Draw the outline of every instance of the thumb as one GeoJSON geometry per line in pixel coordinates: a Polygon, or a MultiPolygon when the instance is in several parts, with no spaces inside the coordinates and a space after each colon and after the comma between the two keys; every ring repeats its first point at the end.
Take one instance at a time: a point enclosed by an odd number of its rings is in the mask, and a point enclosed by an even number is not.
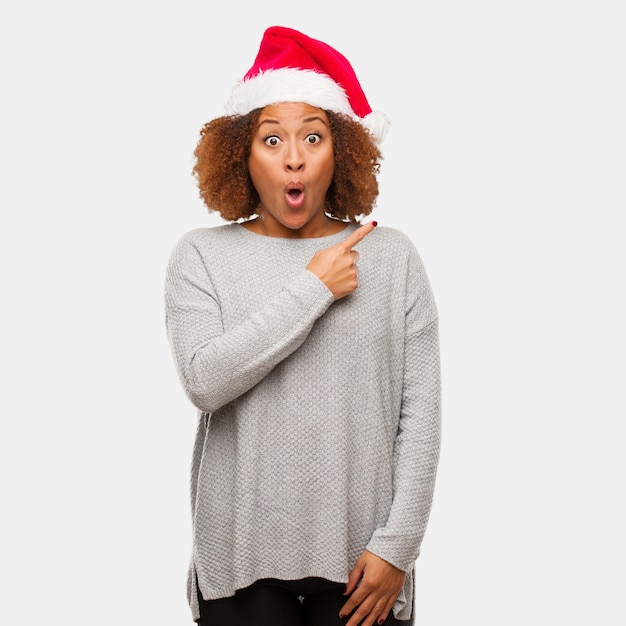
{"type": "Polygon", "coordinates": [[[356,562],[354,566],[349,575],[345,590],[343,595],[349,595],[356,589],[357,585],[362,578],[365,570],[365,564],[360,557],[356,562]]]}

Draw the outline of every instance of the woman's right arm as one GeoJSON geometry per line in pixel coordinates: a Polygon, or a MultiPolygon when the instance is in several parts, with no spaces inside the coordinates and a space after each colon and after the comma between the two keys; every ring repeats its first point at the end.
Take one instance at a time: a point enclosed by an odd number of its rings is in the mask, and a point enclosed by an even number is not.
{"type": "Polygon", "coordinates": [[[166,280],[166,327],[180,379],[191,402],[203,412],[212,412],[248,391],[304,342],[317,319],[323,315],[333,302],[353,292],[358,286],[356,263],[359,254],[352,248],[374,229],[376,222],[370,222],[355,230],[342,241],[315,253],[306,267],[272,299],[240,325],[225,332],[218,298],[198,249],[187,238],[183,238],[173,252],[168,266],[166,280]]]}
{"type": "Polygon", "coordinates": [[[274,367],[298,348],[307,337],[315,322],[333,302],[333,294],[315,274],[303,268],[282,291],[241,324],[225,332],[218,298],[199,252],[192,242],[183,239],[175,249],[168,264],[165,289],[166,327],[177,370],[185,391],[191,402],[203,412],[213,412],[249,390],[268,374],[274,367]]]}

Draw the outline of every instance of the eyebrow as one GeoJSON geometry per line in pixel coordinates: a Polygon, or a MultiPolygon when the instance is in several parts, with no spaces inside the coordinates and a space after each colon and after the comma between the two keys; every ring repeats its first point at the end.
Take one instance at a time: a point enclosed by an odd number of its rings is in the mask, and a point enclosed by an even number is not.
{"type": "MultiPolygon", "coordinates": [[[[326,122],[322,118],[318,116],[313,116],[302,119],[302,123],[309,123],[315,121],[319,121],[326,126],[327,126],[326,122]]],[[[269,118],[263,120],[259,122],[258,127],[266,123],[279,125],[281,121],[269,118]]]]}

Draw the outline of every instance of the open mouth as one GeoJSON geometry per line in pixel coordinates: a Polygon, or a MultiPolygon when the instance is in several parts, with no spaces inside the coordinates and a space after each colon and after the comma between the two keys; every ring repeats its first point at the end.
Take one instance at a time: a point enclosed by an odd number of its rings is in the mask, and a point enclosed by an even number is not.
{"type": "Polygon", "coordinates": [[[286,188],[285,193],[285,197],[288,205],[293,209],[297,209],[301,207],[304,200],[304,186],[300,183],[290,183],[286,188]]]}

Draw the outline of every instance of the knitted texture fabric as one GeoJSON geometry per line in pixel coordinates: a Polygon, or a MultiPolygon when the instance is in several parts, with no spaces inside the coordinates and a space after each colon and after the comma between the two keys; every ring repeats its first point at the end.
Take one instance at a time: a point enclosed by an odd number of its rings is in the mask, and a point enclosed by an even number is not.
{"type": "Polygon", "coordinates": [[[343,583],[365,548],[408,573],[393,610],[397,619],[411,619],[413,599],[413,569],[429,518],[440,449],[440,378],[437,312],[429,282],[419,255],[408,237],[396,229],[378,227],[358,244],[359,286],[355,292],[335,302],[329,290],[306,266],[315,252],[340,242],[358,227],[352,224],[339,234],[319,238],[287,239],[257,235],[236,224],[194,230],[184,235],[174,248],[167,267],[165,290],[166,328],[180,380],[199,417],[191,470],[193,546],[187,586],[193,619],[199,618],[196,584],[205,599],[226,597],[262,578],[297,579],[316,576],[343,583]]]}

